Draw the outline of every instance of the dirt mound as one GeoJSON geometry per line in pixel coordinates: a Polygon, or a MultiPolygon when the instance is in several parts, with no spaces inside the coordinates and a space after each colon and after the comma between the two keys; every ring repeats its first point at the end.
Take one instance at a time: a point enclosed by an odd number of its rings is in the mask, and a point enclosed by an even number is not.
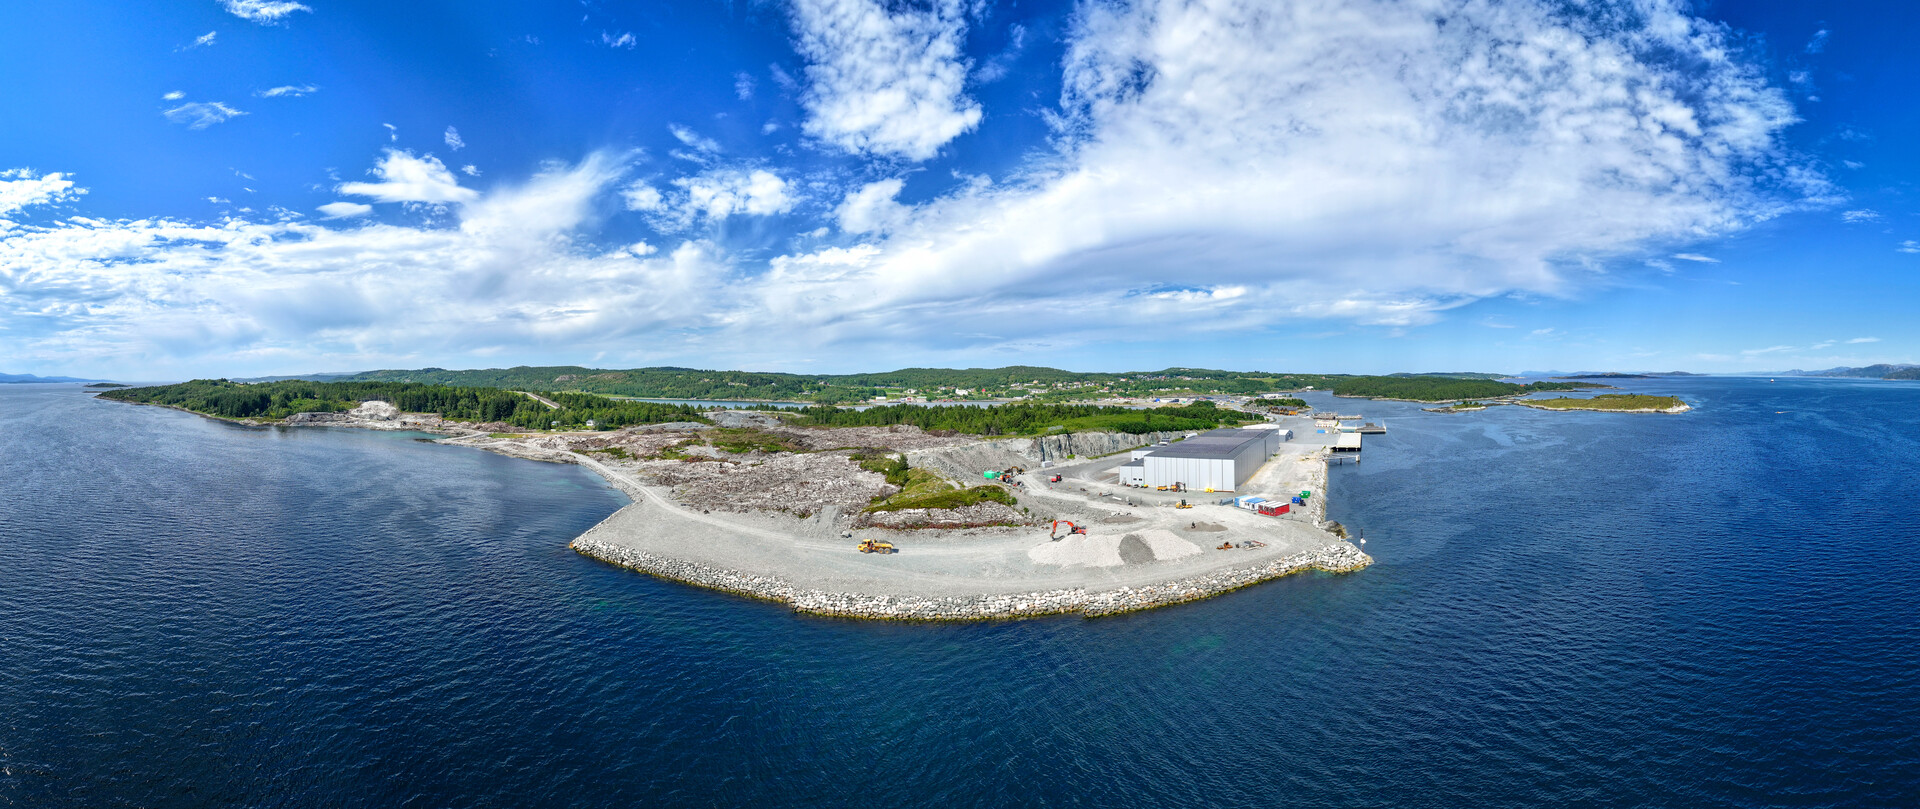
{"type": "Polygon", "coordinates": [[[1118,546],[1118,553],[1124,564],[1131,565],[1149,563],[1155,561],[1156,557],[1152,548],[1138,534],[1128,534],[1123,537],[1118,546]]]}
{"type": "Polygon", "coordinates": [[[863,470],[841,454],[778,454],[758,456],[756,460],[678,461],[649,461],[636,467],[661,483],[675,487],[675,498],[697,508],[734,512],[761,511],[782,511],[797,515],[812,515],[834,505],[850,511],[865,508],[873,499],[893,489],[880,474],[863,470]]]}

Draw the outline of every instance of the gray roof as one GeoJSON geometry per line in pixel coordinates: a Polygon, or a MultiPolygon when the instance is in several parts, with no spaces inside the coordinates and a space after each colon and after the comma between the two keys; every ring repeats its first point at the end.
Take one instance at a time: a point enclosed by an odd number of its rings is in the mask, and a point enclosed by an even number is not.
{"type": "Polygon", "coordinates": [[[1120,465],[1120,467],[1144,467],[1144,459],[1136,459],[1120,465]]]}
{"type": "Polygon", "coordinates": [[[1156,448],[1149,457],[1184,458],[1212,458],[1219,459],[1230,458],[1237,454],[1248,444],[1267,440],[1272,432],[1263,430],[1249,430],[1233,428],[1222,428],[1207,432],[1163,448],[1156,448]]]}

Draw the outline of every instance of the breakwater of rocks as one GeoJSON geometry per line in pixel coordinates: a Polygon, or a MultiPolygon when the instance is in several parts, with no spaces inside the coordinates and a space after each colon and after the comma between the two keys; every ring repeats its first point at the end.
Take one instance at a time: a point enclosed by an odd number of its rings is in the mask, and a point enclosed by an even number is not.
{"type": "Polygon", "coordinates": [[[577,552],[605,562],[674,581],[789,604],[797,612],[827,616],[890,620],[958,621],[1006,619],[1077,613],[1090,617],[1117,614],[1200,600],[1308,569],[1342,574],[1366,567],[1373,559],[1344,541],[1261,563],[1209,572],[1186,578],[1154,584],[1095,591],[1071,588],[1022,593],[948,597],[839,593],[798,587],[778,577],[749,574],[655,554],[582,536],[569,545],[577,552]]]}

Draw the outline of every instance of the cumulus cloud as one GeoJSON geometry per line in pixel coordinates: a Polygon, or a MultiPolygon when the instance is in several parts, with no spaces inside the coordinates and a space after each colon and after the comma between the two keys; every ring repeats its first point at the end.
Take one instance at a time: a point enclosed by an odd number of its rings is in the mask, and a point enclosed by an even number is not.
{"type": "Polygon", "coordinates": [[[734,88],[736,96],[740,101],[747,101],[753,98],[755,87],[755,82],[753,76],[745,72],[735,73],[734,88]]]}
{"type": "Polygon", "coordinates": [[[924,202],[865,250],[822,263],[805,254],[776,259],[761,292],[774,316],[853,338],[852,325],[885,318],[898,338],[934,342],[1016,329],[1070,300],[1086,339],[1125,338],[1138,318],[1166,313],[1191,329],[1237,329],[1324,317],[1397,327],[1425,323],[1473,300],[1509,294],[1571,295],[1593,282],[1593,271],[1674,244],[1730,232],[1833,194],[1824,178],[1784,149],[1781,131],[1796,120],[1790,102],[1740,50],[1741,40],[1719,25],[1690,17],[1678,2],[1564,4],[1542,0],[1433,6],[1389,0],[1300,0],[1278,15],[1260,0],[1144,0],[1083,6],[1068,37],[1057,151],[1021,174],[924,202]],[[1247,287],[1243,298],[1170,301],[1147,294],[1173,279],[1205,288],[1247,287]]]}
{"type": "Polygon", "coordinates": [[[683,210],[691,217],[703,217],[717,222],[735,214],[762,216],[784,213],[791,210],[795,201],[791,184],[768,170],[741,171],[728,169],[705,172],[694,177],[677,179],[673,184],[684,192],[683,210]]]}
{"type": "Polygon", "coordinates": [[[666,209],[665,197],[659,189],[643,181],[638,181],[622,190],[622,195],[628,210],[639,211],[661,211],[666,209]]]}
{"type": "Polygon", "coordinates": [[[317,91],[317,86],[310,85],[291,85],[279,86],[256,92],[255,96],[263,98],[288,97],[300,97],[317,91]]]}
{"type": "Polygon", "coordinates": [[[1913,254],[1914,253],[1920,253],[1920,241],[1912,240],[1905,240],[1899,246],[1895,248],[1897,252],[1913,254]]]}
{"type": "Polygon", "coordinates": [[[176,90],[167,93],[162,96],[163,100],[173,101],[183,99],[185,96],[184,92],[176,90]]]}
{"type": "Polygon", "coordinates": [[[84,194],[86,190],[76,188],[74,183],[62,173],[56,172],[40,176],[30,169],[19,168],[0,172],[0,217],[31,206],[51,204],[68,201],[79,195],[84,194]]]}
{"type": "Polygon", "coordinates": [[[841,229],[846,232],[860,234],[890,230],[907,219],[909,209],[894,200],[903,188],[903,181],[899,179],[888,179],[865,185],[849,194],[834,213],[841,229]]]}
{"type": "Polygon", "coordinates": [[[702,136],[690,128],[677,124],[671,124],[668,129],[674,137],[683,144],[701,153],[717,153],[722,149],[716,140],[702,136]]]}
{"type": "Polygon", "coordinates": [[[602,31],[601,37],[602,44],[612,48],[632,50],[637,44],[637,38],[630,32],[623,32],[616,35],[608,32],[602,31]]]}
{"type": "Polygon", "coordinates": [[[472,177],[476,177],[480,176],[482,172],[478,169],[476,165],[470,164],[462,165],[461,171],[465,174],[472,177]]]}
{"type": "Polygon", "coordinates": [[[443,137],[445,142],[452,150],[457,151],[465,146],[464,140],[460,136],[456,128],[450,125],[446,130],[443,137]]]}
{"type": "Polygon", "coordinates": [[[593,224],[594,199],[608,191],[625,167],[614,157],[595,154],[577,164],[556,166],[521,184],[496,188],[455,207],[458,227],[407,227],[370,223],[341,229],[299,220],[188,222],[158,217],[124,221],[71,217],[43,226],[20,224],[0,233],[0,321],[0,351],[19,361],[66,365],[109,357],[126,367],[158,367],[174,362],[231,368],[308,362],[315,356],[389,359],[402,363],[417,352],[474,356],[505,348],[574,352],[630,346],[664,332],[712,328],[716,291],[728,284],[729,270],[718,247],[692,240],[650,251],[638,247],[607,252],[577,244],[572,237],[593,224]]]}
{"type": "Polygon", "coordinates": [[[252,22],[269,25],[278,23],[296,11],[312,11],[309,7],[297,2],[285,0],[221,0],[223,6],[229,13],[252,22]]]}
{"type": "Polygon", "coordinates": [[[437,204],[470,202],[478,196],[476,191],[462,187],[442,162],[431,155],[417,157],[409,151],[389,149],[371,171],[379,182],[350,182],[341,184],[337,190],[344,194],[369,197],[381,202],[411,202],[437,204]]]}
{"type": "Polygon", "coordinates": [[[1878,212],[1870,209],[1861,209],[1841,212],[1841,220],[1850,224],[1875,221],[1883,218],[1878,212]]]}
{"type": "Polygon", "coordinates": [[[963,92],[968,68],[961,49],[967,27],[963,0],[935,0],[923,8],[873,0],[797,0],[791,5],[796,48],[807,61],[807,86],[801,100],[808,113],[802,129],[810,135],[849,152],[921,160],[934,156],[941,146],[978,125],[982,115],[980,105],[963,92]]]}
{"type": "Polygon", "coordinates": [[[372,213],[373,209],[371,205],[341,201],[321,205],[317,207],[326,219],[334,219],[364,216],[372,213]]]}
{"type": "Polygon", "coordinates": [[[201,130],[236,117],[248,114],[221,102],[189,102],[167,110],[162,113],[170,122],[184,125],[193,130],[201,130]]]}

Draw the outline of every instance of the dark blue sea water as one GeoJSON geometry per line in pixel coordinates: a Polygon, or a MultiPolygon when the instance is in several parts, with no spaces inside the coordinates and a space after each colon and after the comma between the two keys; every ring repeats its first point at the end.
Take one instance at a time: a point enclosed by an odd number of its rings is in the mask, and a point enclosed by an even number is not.
{"type": "Polygon", "coordinates": [[[1683,394],[1698,410],[1684,417],[1542,412],[1512,408],[1441,416],[1396,403],[1346,403],[1392,430],[1368,439],[1364,463],[1334,471],[1331,515],[1363,533],[1378,563],[1359,574],[1296,576],[1202,603],[1129,616],[966,625],[879,624],[797,617],[779,607],[653,580],[577,557],[564,544],[625,501],[589,473],[364,431],[241,429],[170,411],[93,401],[73,386],[0,385],[0,806],[905,806],[1912,806],[1920,803],[1920,528],[1920,385],[1875,381],[1645,380],[1637,388],[1683,394]]]}

